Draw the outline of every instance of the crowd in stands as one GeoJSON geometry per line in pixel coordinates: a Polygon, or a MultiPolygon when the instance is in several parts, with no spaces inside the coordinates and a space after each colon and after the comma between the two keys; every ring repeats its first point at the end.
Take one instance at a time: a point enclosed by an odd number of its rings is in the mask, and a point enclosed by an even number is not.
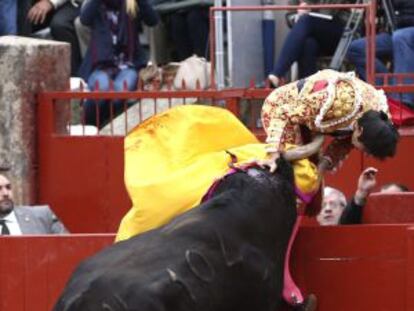
{"type": "MultiPolygon", "coordinates": [[[[316,16],[306,8],[308,4],[351,4],[357,2],[350,0],[333,0],[329,1],[311,0],[289,0],[290,4],[299,5],[304,8],[299,10],[295,16],[295,21],[283,44],[280,56],[273,71],[269,74],[268,78],[273,86],[278,86],[295,61],[299,66],[299,79],[308,76],[318,71],[317,61],[319,56],[331,55],[335,52],[350,14],[348,10],[321,10],[322,16],[316,16]]],[[[386,73],[405,74],[414,72],[414,2],[407,0],[393,0],[388,2],[388,8],[380,7],[379,13],[385,22],[378,25],[378,33],[375,38],[376,48],[375,73],[386,73]]],[[[366,39],[362,37],[351,42],[345,58],[361,78],[366,80],[366,39]]],[[[414,96],[411,92],[401,94],[392,94],[392,97],[410,108],[414,108],[414,96]]],[[[414,80],[410,77],[403,77],[399,83],[412,84],[414,80]]],[[[379,77],[375,83],[379,85],[385,82],[379,77]]],[[[390,85],[398,81],[391,80],[390,85]]],[[[360,35],[364,33],[361,26],[360,35]]],[[[383,4],[382,0],[377,3],[383,4]]]]}
{"type": "MultiPolygon", "coordinates": [[[[58,41],[68,42],[71,46],[71,75],[84,77],[87,82],[89,76],[84,76],[92,72],[91,66],[120,66],[132,59],[131,66],[135,71],[139,71],[148,62],[148,52],[140,47],[138,34],[143,33],[142,22],[148,26],[153,27],[161,20],[168,30],[168,38],[173,47],[170,57],[171,61],[181,61],[195,54],[201,57],[207,56],[208,48],[208,4],[195,5],[193,1],[179,0],[124,0],[120,1],[104,0],[95,1],[83,0],[1,0],[0,5],[0,36],[7,35],[19,35],[51,38],[58,41]],[[123,52],[125,59],[118,59],[123,52]],[[99,33],[102,29],[106,33],[99,33]],[[128,41],[127,36],[131,37],[128,41]],[[105,48],[101,47],[107,44],[105,48]]],[[[127,80],[131,82],[131,77],[127,75],[127,80]]]]}
{"type": "MultiPolygon", "coordinates": [[[[194,55],[207,58],[209,26],[208,14],[209,4],[196,5],[193,1],[155,0],[27,0],[18,2],[14,0],[1,0],[0,5],[0,35],[23,35],[50,39],[71,43],[71,77],[81,77],[90,90],[106,91],[112,89],[116,91],[129,90],[136,90],[140,70],[146,67],[148,62],[148,48],[144,47],[140,40],[143,36],[143,25],[153,27],[162,22],[168,30],[168,38],[172,47],[169,57],[170,61],[180,62],[194,55]],[[24,17],[19,19],[20,14],[24,17]]],[[[85,124],[104,124],[109,118],[111,113],[116,116],[123,108],[123,102],[119,100],[114,102],[112,108],[104,101],[97,102],[90,100],[85,105],[85,124]]]]}
{"type": "MultiPolygon", "coordinates": [[[[274,87],[280,84],[280,79],[284,77],[294,62],[298,62],[299,68],[299,78],[304,78],[314,73],[318,70],[317,65],[317,58],[323,55],[332,55],[335,51],[342,34],[349,15],[349,11],[333,10],[323,10],[323,14],[331,17],[331,19],[314,16],[310,14],[310,10],[306,9],[307,4],[313,4],[326,3],[327,1],[313,0],[308,1],[296,0],[289,0],[289,4],[294,5],[301,5],[303,9],[298,10],[294,18],[294,23],[284,42],[279,58],[273,71],[268,77],[274,87]]],[[[337,1],[328,1],[332,3],[353,3],[356,1],[348,0],[341,0],[337,1]]]]}
{"type": "MultiPolygon", "coordinates": [[[[330,56],[334,53],[350,15],[350,10],[340,10],[324,9],[318,11],[319,15],[307,8],[307,4],[354,4],[356,0],[288,0],[289,4],[304,7],[293,14],[291,29],[284,41],[283,46],[275,67],[269,78],[273,85],[277,86],[295,61],[299,64],[299,78],[309,76],[318,70],[317,61],[319,56],[330,56]]],[[[84,40],[82,33],[82,25],[91,28],[96,27],[95,22],[99,22],[87,13],[90,7],[89,0],[28,0],[22,1],[2,0],[0,4],[0,35],[32,35],[43,28],[50,27],[50,34],[53,39],[70,43],[72,51],[72,76],[83,76],[79,71],[82,61],[84,40]]],[[[208,4],[193,5],[192,1],[180,0],[141,0],[137,1],[127,0],[122,1],[100,0],[94,1],[94,7],[101,6],[100,10],[114,11],[113,3],[118,3],[124,7],[137,6],[137,11],[134,32],[141,31],[141,21],[150,26],[156,26],[159,17],[166,26],[170,40],[175,48],[171,55],[171,61],[181,61],[195,54],[201,57],[208,56],[208,4]],[[177,3],[188,3],[188,5],[177,6],[177,3]],[[157,11],[152,13],[149,9],[157,11]]],[[[392,20],[383,25],[379,25],[376,40],[376,72],[385,73],[390,70],[388,61],[392,60],[392,70],[396,73],[405,73],[414,72],[414,65],[412,61],[414,28],[414,2],[407,0],[391,0],[392,20]]],[[[353,41],[346,56],[362,79],[366,78],[365,67],[365,38],[360,38],[353,41]]],[[[413,101],[411,94],[407,94],[402,101],[410,106],[413,101]]],[[[147,57],[145,51],[139,50],[140,66],[147,57]]],[[[112,33],[118,25],[112,15],[112,33]]],[[[122,13],[119,24],[123,24],[122,17],[126,12],[119,8],[115,9],[122,13]]],[[[109,14],[104,18],[108,23],[111,19],[109,14]]],[[[383,10],[379,10],[380,14],[384,15],[383,10]]],[[[129,17],[136,17],[129,12],[129,17]]],[[[361,26],[360,34],[364,33],[361,26]]]]}
{"type": "MultiPolygon", "coordinates": [[[[81,77],[91,90],[135,90],[140,76],[139,72],[146,67],[148,60],[148,50],[144,48],[139,35],[143,31],[142,24],[152,28],[161,22],[167,31],[170,44],[173,48],[169,56],[170,61],[182,61],[195,54],[200,57],[208,57],[208,38],[209,28],[208,11],[213,2],[203,1],[196,5],[190,0],[26,0],[22,1],[2,0],[0,4],[0,35],[16,34],[21,35],[37,36],[45,29],[50,29],[49,36],[55,40],[71,43],[71,77],[81,77]]],[[[284,41],[274,69],[267,77],[275,88],[284,80],[293,63],[297,62],[299,78],[307,77],[320,69],[320,56],[332,56],[337,47],[351,14],[349,10],[310,10],[306,7],[310,4],[354,4],[357,0],[289,0],[289,4],[302,6],[297,12],[290,11],[291,28],[284,41]]],[[[379,9],[379,22],[376,40],[376,57],[375,66],[377,74],[391,72],[401,74],[414,72],[414,2],[407,0],[391,0],[388,9],[392,14],[385,14],[383,9],[379,9]]],[[[347,52],[346,60],[349,68],[356,71],[361,78],[366,79],[365,68],[366,64],[365,53],[366,41],[363,37],[364,31],[362,21],[361,26],[347,52]]],[[[101,107],[99,117],[102,125],[108,118],[110,109],[106,102],[87,101],[85,105],[86,124],[95,124],[97,117],[97,106],[101,107]]],[[[414,93],[391,94],[392,98],[403,103],[406,107],[414,109],[414,93]]],[[[121,101],[116,101],[112,108],[115,116],[124,106],[121,101]]],[[[404,76],[402,83],[413,83],[414,79],[404,76]]],[[[376,83],[381,84],[382,80],[378,78],[376,83]]],[[[397,83],[393,79],[389,83],[397,83]]]]}

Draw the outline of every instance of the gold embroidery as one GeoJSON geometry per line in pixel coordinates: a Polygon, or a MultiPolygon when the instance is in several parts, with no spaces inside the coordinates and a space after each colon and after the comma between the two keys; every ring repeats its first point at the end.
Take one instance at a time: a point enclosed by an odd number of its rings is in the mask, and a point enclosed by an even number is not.
{"type": "Polygon", "coordinates": [[[264,127],[268,136],[267,141],[279,146],[286,142],[293,143],[301,139],[299,133],[294,129],[299,125],[305,125],[312,131],[317,132],[330,133],[339,128],[347,126],[360,117],[362,113],[370,109],[388,111],[383,94],[370,85],[356,78],[350,73],[341,73],[331,70],[323,70],[307,78],[299,94],[296,81],[275,89],[265,100],[262,111],[262,116],[264,127]],[[318,90],[314,90],[315,83],[324,80],[329,82],[327,86],[318,90]],[[321,118],[319,124],[316,118],[321,118]],[[325,104],[330,101],[329,105],[325,104]]]}

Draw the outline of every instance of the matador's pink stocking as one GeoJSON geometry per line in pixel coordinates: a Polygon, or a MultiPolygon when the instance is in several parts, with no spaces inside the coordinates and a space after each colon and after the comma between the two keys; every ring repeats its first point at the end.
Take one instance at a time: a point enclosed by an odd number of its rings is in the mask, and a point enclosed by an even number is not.
{"type": "Polygon", "coordinates": [[[303,303],[304,299],[302,294],[300,290],[291,277],[289,264],[290,260],[291,251],[293,244],[298,232],[303,216],[301,213],[297,217],[291,236],[289,240],[287,251],[285,256],[284,269],[284,278],[283,297],[286,302],[290,305],[295,305],[303,303]]]}

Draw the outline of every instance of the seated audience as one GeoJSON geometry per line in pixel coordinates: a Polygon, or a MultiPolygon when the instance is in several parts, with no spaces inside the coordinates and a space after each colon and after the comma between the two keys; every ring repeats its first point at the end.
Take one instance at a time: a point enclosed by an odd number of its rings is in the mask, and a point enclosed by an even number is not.
{"type": "Polygon", "coordinates": [[[66,42],[71,45],[71,75],[76,77],[81,61],[81,56],[78,39],[75,29],[74,20],[79,16],[80,10],[80,6],[83,0],[38,0],[29,10],[27,16],[27,20],[31,23],[31,27],[33,32],[50,26],[51,35],[54,40],[66,42]]]}
{"type": "MultiPolygon", "coordinates": [[[[376,48],[375,73],[387,73],[390,71],[381,59],[392,59],[393,73],[414,73],[414,1],[402,0],[391,0],[395,14],[395,30],[391,33],[385,32],[381,32],[376,35],[375,42],[376,48]]],[[[362,38],[353,41],[350,46],[347,55],[348,60],[355,65],[357,73],[362,79],[366,79],[366,39],[362,38]]],[[[393,98],[402,102],[408,107],[414,109],[414,96],[412,92],[401,93],[401,96],[392,95],[393,98]]],[[[401,82],[410,84],[414,83],[413,78],[403,78],[401,82]]],[[[382,79],[377,78],[375,83],[379,84],[383,83],[382,79]]],[[[395,81],[389,81],[389,83],[395,83],[395,81]]]]}
{"type": "Polygon", "coordinates": [[[208,58],[209,14],[209,3],[203,3],[195,4],[195,1],[183,0],[153,0],[153,4],[160,15],[166,30],[167,35],[171,42],[173,47],[171,55],[172,61],[182,61],[194,55],[208,58]]]}
{"type": "Polygon", "coordinates": [[[0,0],[0,36],[7,35],[16,35],[17,33],[17,0],[0,0]]]}
{"type": "Polygon", "coordinates": [[[410,191],[407,186],[403,185],[404,184],[393,183],[390,183],[383,185],[380,190],[381,193],[393,193],[404,192],[408,192],[410,191]]]}
{"type": "Polygon", "coordinates": [[[299,78],[307,77],[317,71],[317,57],[325,55],[332,55],[335,51],[344,29],[344,27],[349,15],[349,11],[345,10],[322,10],[321,12],[332,19],[312,16],[306,8],[306,4],[326,4],[353,3],[356,1],[348,0],[330,0],[326,1],[316,0],[290,0],[288,4],[295,5],[300,5],[304,7],[297,12],[298,19],[284,41],[280,55],[273,71],[269,74],[268,78],[273,86],[276,87],[280,84],[280,79],[284,77],[294,62],[298,61],[299,69],[299,78]]]}
{"type": "Polygon", "coordinates": [[[208,45],[209,23],[209,7],[191,7],[193,8],[184,9],[171,13],[170,18],[170,27],[168,27],[173,42],[175,47],[176,54],[174,60],[177,61],[182,61],[195,54],[200,57],[208,57],[208,45]]]}
{"type": "MultiPolygon", "coordinates": [[[[80,20],[82,24],[91,28],[91,40],[80,70],[80,75],[88,84],[90,90],[108,91],[112,89],[116,91],[128,90],[132,91],[137,89],[138,73],[140,69],[144,68],[147,62],[146,56],[139,41],[138,32],[142,21],[149,26],[155,26],[158,22],[158,16],[148,0],[124,0],[120,1],[114,0],[89,0],[84,3],[81,10],[80,20]]],[[[107,101],[100,101],[96,103],[93,99],[85,102],[85,124],[101,126],[107,122],[111,115],[111,108],[107,101]]],[[[113,117],[123,110],[123,101],[117,99],[113,105],[113,117]]]]}
{"type": "Polygon", "coordinates": [[[67,229],[63,225],[47,205],[41,206],[14,206],[12,186],[10,182],[6,176],[0,174],[0,235],[11,235],[62,234],[68,233],[67,229]]]}

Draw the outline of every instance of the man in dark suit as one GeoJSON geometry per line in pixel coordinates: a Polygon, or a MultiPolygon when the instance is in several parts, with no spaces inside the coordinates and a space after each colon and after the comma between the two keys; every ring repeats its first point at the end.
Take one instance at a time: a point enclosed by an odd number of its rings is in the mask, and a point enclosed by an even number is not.
{"type": "Polygon", "coordinates": [[[3,235],[48,234],[64,234],[69,232],[67,230],[47,205],[37,206],[15,206],[13,200],[12,185],[6,176],[0,174],[0,234],[3,235]]]}

